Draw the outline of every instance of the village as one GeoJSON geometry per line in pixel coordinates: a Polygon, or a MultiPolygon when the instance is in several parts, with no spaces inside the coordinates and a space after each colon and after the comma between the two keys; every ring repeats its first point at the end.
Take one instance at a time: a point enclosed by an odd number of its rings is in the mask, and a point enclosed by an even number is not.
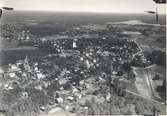
{"type": "MultiPolygon", "coordinates": [[[[16,63],[10,64],[0,69],[1,82],[0,85],[0,93],[2,93],[1,100],[0,111],[7,114],[14,113],[20,115],[31,113],[32,116],[42,113],[53,113],[55,109],[61,110],[76,115],[108,115],[112,114],[116,115],[120,114],[129,115],[143,114],[144,115],[153,115],[161,113],[161,110],[158,105],[154,105],[158,100],[162,102],[162,98],[154,99],[155,96],[152,96],[152,91],[148,96],[151,98],[147,99],[147,96],[142,96],[140,92],[144,92],[137,89],[137,86],[141,86],[138,83],[138,71],[140,70],[133,67],[146,68],[153,65],[152,61],[147,59],[138,44],[134,38],[145,32],[142,29],[141,33],[133,33],[133,31],[118,33],[119,27],[113,27],[109,25],[103,25],[89,24],[74,28],[51,37],[45,37],[34,39],[32,39],[33,37],[24,36],[20,41],[19,45],[24,46],[26,45],[36,47],[44,52],[48,54],[40,58],[40,61],[35,62],[30,60],[27,55],[24,59],[17,60],[16,63]]],[[[164,87],[161,82],[160,87],[164,87]]],[[[145,89],[151,90],[149,87],[145,89]]]]}

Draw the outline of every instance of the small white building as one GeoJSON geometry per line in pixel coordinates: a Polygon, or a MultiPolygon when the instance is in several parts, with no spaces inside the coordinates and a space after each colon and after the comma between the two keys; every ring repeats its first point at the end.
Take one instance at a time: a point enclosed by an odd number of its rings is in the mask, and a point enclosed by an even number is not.
{"type": "Polygon", "coordinates": [[[78,40],[74,39],[73,42],[73,48],[77,48],[77,44],[76,41],[78,40]]]}

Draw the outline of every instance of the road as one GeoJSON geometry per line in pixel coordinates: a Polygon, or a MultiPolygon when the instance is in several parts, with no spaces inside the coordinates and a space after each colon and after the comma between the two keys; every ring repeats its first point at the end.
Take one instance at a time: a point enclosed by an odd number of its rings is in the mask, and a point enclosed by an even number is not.
{"type": "MultiPolygon", "coordinates": [[[[136,81],[135,83],[139,93],[144,97],[148,98],[150,99],[155,97],[154,94],[155,96],[155,91],[154,89],[152,80],[149,75],[148,70],[150,68],[155,66],[156,65],[152,65],[144,68],[134,67],[133,68],[133,72],[135,73],[136,77],[136,81]]],[[[134,39],[134,41],[137,45],[140,50],[140,51],[136,53],[131,57],[133,58],[137,55],[143,52],[142,48],[141,48],[137,42],[137,39],[134,39]]]]}
{"type": "Polygon", "coordinates": [[[139,68],[133,67],[133,70],[136,76],[136,79],[135,84],[137,89],[139,93],[145,97],[152,99],[151,98],[153,97],[153,93],[151,87],[150,86],[150,82],[148,78],[147,71],[145,69],[141,68],[139,68]]]}
{"type": "Polygon", "coordinates": [[[137,55],[138,55],[144,51],[142,49],[137,42],[137,38],[135,39],[134,40],[135,44],[137,45],[140,50],[138,51],[140,52],[138,52],[134,54],[133,53],[132,59],[137,55]]]}

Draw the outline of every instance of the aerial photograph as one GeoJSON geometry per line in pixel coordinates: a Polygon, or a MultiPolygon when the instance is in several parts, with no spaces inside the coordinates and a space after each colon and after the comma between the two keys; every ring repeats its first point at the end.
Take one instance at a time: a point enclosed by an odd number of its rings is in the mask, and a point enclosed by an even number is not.
{"type": "Polygon", "coordinates": [[[166,0],[0,0],[0,116],[118,116],[130,115],[137,116],[152,116],[167,115],[166,108],[166,16],[166,0]]]}

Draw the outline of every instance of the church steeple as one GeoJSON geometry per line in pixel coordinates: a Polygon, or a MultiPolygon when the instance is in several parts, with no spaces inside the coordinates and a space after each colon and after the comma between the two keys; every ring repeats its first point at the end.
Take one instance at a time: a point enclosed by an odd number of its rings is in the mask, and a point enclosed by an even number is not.
{"type": "Polygon", "coordinates": [[[24,70],[30,72],[30,66],[28,61],[28,57],[26,55],[26,58],[24,60],[24,65],[23,63],[24,67],[24,70]]]}

